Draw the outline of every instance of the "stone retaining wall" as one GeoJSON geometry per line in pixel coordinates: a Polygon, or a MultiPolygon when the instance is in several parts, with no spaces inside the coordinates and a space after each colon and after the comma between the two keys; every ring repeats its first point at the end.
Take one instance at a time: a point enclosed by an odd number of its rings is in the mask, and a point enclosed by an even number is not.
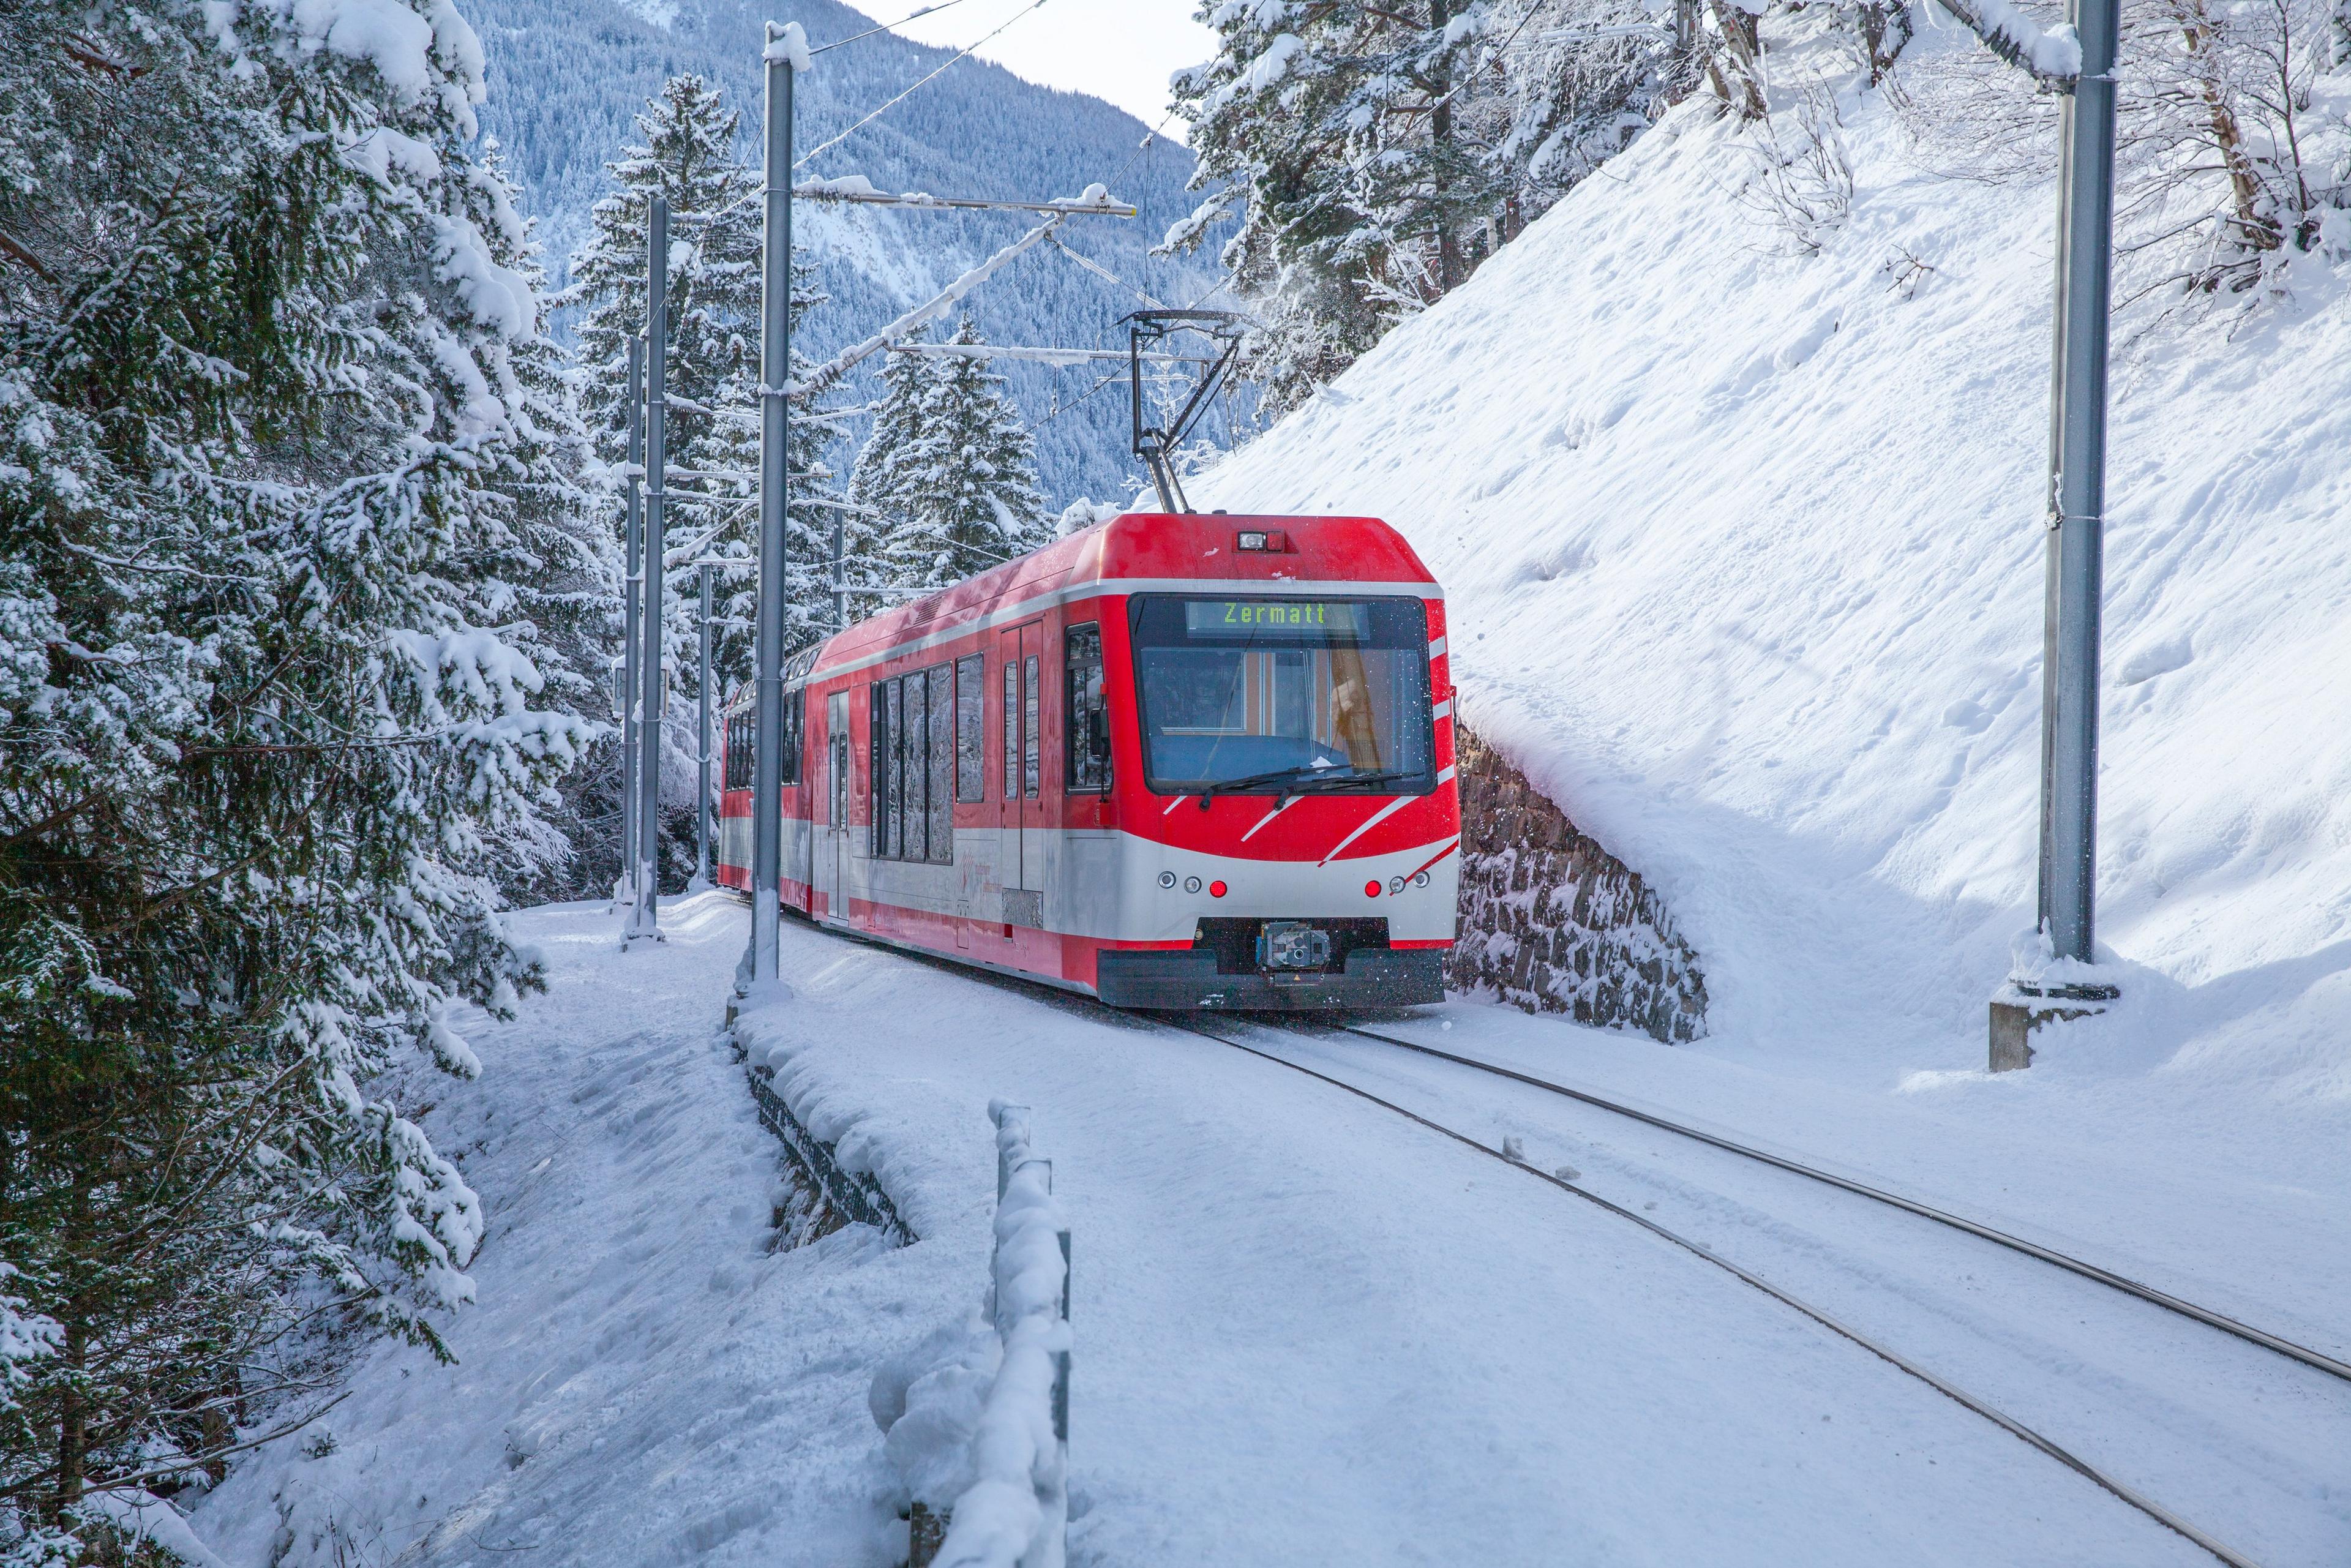
{"type": "Polygon", "coordinates": [[[1567,1014],[1579,1023],[1639,1030],[1664,1042],[1690,1040],[1705,1034],[1706,990],[1697,955],[1677,931],[1656,890],[1577,827],[1516,768],[1456,719],[1456,740],[1463,826],[1458,935],[1447,968],[1449,988],[1501,1000],[1527,1011],[1567,1014]]]}

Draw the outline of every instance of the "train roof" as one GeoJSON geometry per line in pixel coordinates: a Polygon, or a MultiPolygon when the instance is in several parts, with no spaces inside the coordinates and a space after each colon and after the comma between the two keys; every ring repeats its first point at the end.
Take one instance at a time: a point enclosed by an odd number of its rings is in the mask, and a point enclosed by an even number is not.
{"type": "MultiPolygon", "coordinates": [[[[1438,591],[1435,579],[1403,537],[1379,518],[1358,517],[1138,512],[1121,515],[921,598],[867,618],[819,644],[801,648],[786,664],[787,685],[798,685],[816,670],[865,660],[875,653],[1039,601],[1071,598],[1073,591],[1126,583],[1156,587],[1221,582],[1343,586],[1351,591],[1406,588],[1429,597],[1438,591]],[[1284,535],[1282,550],[1241,551],[1237,536],[1245,531],[1278,531],[1284,535]]],[[[748,683],[730,710],[748,701],[748,683]]]]}
{"type": "Polygon", "coordinates": [[[1121,581],[1178,582],[1317,583],[1436,590],[1435,579],[1404,538],[1384,522],[1373,517],[1152,513],[1123,514],[927,596],[866,619],[830,640],[819,663],[825,665],[906,642],[1006,606],[1046,596],[1067,597],[1072,590],[1121,581]],[[1280,551],[1242,551],[1237,538],[1244,531],[1280,531],[1286,548],[1280,551]]]}

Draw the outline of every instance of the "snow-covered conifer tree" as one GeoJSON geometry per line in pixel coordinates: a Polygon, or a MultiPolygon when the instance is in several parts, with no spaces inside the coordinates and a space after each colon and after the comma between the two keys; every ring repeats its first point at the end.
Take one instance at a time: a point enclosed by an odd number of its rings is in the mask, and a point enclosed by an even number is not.
{"type": "Polygon", "coordinates": [[[1170,229],[1164,249],[1196,245],[1215,215],[1238,211],[1242,225],[1222,254],[1238,292],[1256,305],[1261,326],[1248,347],[1246,371],[1266,387],[1265,413],[1293,405],[1367,349],[1397,319],[1457,284],[1465,274],[1462,231],[1500,206],[1502,191],[1489,162],[1456,132],[1460,99],[1487,11],[1486,0],[1424,0],[1405,9],[1345,1],[1311,5],[1204,5],[1200,16],[1219,33],[1218,54],[1173,83],[1199,158],[1195,187],[1216,191],[1192,216],[1170,229]]]}
{"type": "MultiPolygon", "coordinates": [[[[852,585],[883,585],[889,581],[883,559],[884,542],[895,521],[908,516],[917,497],[920,485],[914,465],[928,427],[937,368],[927,355],[891,352],[881,372],[883,393],[849,480],[848,499],[862,510],[848,515],[843,530],[844,577],[852,585]]],[[[847,608],[852,620],[871,614],[889,602],[883,596],[851,591],[847,608]]]]}
{"type": "Polygon", "coordinates": [[[507,1015],[542,971],[505,933],[496,883],[522,846],[540,844],[547,791],[591,732],[568,707],[601,564],[580,524],[568,413],[510,193],[475,142],[481,47],[452,5],[379,0],[360,27],[340,7],[232,0],[24,0],[0,29],[0,1091],[11,1134],[1,1241],[18,1312],[55,1322],[54,1353],[20,1365],[18,1441],[0,1445],[6,1525],[89,1536],[91,1493],[131,1484],[158,1452],[202,1460],[232,1442],[232,1410],[266,1411],[300,1393],[277,1375],[286,1333],[317,1312],[438,1344],[434,1318],[467,1300],[483,1211],[462,1175],[400,1111],[385,1071],[417,1056],[465,1077],[478,1070],[452,1010],[468,1001],[507,1015]]]}
{"type": "MultiPolygon", "coordinates": [[[[1033,440],[981,355],[900,354],[885,373],[888,392],[852,483],[852,495],[883,514],[871,570],[893,587],[944,587],[1050,540],[1053,517],[1036,483],[1033,440]]],[[[985,343],[967,317],[950,343],[980,349],[985,343]]]]}

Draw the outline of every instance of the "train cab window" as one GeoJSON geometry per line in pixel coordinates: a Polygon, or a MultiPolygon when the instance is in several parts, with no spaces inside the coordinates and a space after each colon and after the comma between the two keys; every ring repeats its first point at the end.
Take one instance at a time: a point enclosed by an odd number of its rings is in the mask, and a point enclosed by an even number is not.
{"type": "Polygon", "coordinates": [[[953,860],[951,794],[955,778],[953,666],[944,664],[873,683],[872,688],[872,853],[875,857],[946,863],[953,860]]]}
{"type": "Polygon", "coordinates": [[[1102,638],[1098,624],[1087,623],[1070,626],[1065,636],[1065,777],[1069,792],[1100,792],[1108,789],[1111,780],[1111,741],[1104,687],[1102,638]]]}
{"type": "Polygon", "coordinates": [[[1148,788],[1155,793],[1371,791],[1386,794],[1425,794],[1436,789],[1432,706],[1426,609],[1419,600],[1404,596],[1317,600],[1137,595],[1129,604],[1148,788]]]}
{"type": "Polygon", "coordinates": [[[957,661],[955,669],[955,731],[956,800],[967,802],[985,800],[984,731],[985,711],[984,655],[973,654],[957,661]]]}

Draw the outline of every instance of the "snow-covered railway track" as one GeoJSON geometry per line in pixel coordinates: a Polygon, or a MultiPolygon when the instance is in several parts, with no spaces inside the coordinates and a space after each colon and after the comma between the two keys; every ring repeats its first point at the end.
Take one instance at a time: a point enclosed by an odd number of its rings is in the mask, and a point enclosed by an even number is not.
{"type": "Polygon", "coordinates": [[[1578,1089],[1481,1060],[1460,1055],[1354,1025],[1337,1025],[1343,1032],[1521,1084],[1667,1132],[1723,1152],[1903,1211],[2064,1270],[2296,1362],[2351,1385],[2351,1364],[2071,1255],[1921,1202],[1578,1089]]]}
{"type": "MultiPolygon", "coordinates": [[[[2091,1445],[2072,1435],[2063,1443],[2042,1428],[2012,1413],[2017,1406],[2015,1364],[2019,1357],[2037,1364],[2039,1385],[2032,1389],[2070,1425],[2095,1442],[2105,1443],[2113,1436],[2109,1425],[2122,1419],[2111,1409],[2085,1423],[2083,1409],[2104,1399],[2111,1405],[2118,1389],[2101,1385],[2100,1368],[2076,1364],[2062,1347],[2034,1343],[2035,1321],[2015,1321],[1996,1317],[1988,1333],[1983,1325],[1968,1325],[1995,1359],[2006,1363],[2003,1395],[1988,1396],[1962,1386],[1926,1365],[1915,1353],[1895,1348],[1886,1327],[1856,1321],[1866,1314],[1848,1307],[1834,1312],[1821,1305],[1810,1280],[1802,1297],[1789,1284],[1765,1277],[1689,1233],[1649,1217],[1658,1203],[1633,1197],[1639,1209],[1597,1192],[1570,1166],[1549,1172],[1528,1161],[1521,1149],[1489,1142],[1460,1128],[1461,1114],[1419,1098],[1420,1110],[1389,1096],[1399,1090],[1384,1082],[1380,1093],[1332,1070],[1342,1064],[1327,1060],[1314,1066],[1269,1046],[1270,1034],[1310,1045],[1328,1044],[1331,1037],[1301,1030],[1261,1026],[1253,1044],[1228,1023],[1220,1027],[1187,1018],[1176,1027],[1304,1075],[1407,1120],[1459,1145],[1510,1166],[1534,1179],[1593,1205],[1710,1264],[1916,1378],[2077,1474],[2228,1564],[2251,1565],[2258,1560],[2158,1501],[2117,1473],[2118,1462],[2105,1458],[2095,1464],[2076,1450],[2091,1445]],[[2082,1386],[2069,1385],[2068,1372],[2082,1386]]],[[[2145,1286],[2078,1260],[1876,1189],[1626,1107],[1488,1063],[1348,1026],[1343,1032],[1404,1047],[1456,1066],[1493,1075],[1537,1092],[1590,1103],[1593,1108],[1622,1113],[1663,1131],[1684,1134],[1712,1149],[1776,1169],[1790,1176],[1818,1182],[1845,1196],[1865,1198],[2007,1249],[2011,1253],[2119,1293],[2110,1298],[2117,1306],[2137,1311],[2132,1302],[2154,1306],[2203,1328],[2216,1329],[2238,1342],[2282,1355],[2330,1379],[2342,1377],[2341,1362],[2145,1286]]],[[[1911,1320],[1902,1327],[1918,1328],[1921,1308],[1929,1319],[1941,1315],[1943,1337],[1948,1337],[1954,1317],[1938,1299],[1937,1282],[1923,1279],[1934,1263],[1905,1281],[1899,1265],[1888,1270],[1885,1255],[1865,1253],[1859,1260],[1826,1255],[1839,1249],[1818,1247],[1815,1239],[1801,1238],[1793,1244],[1796,1254],[1812,1249],[1812,1263],[1848,1276],[1835,1283],[1848,1288],[1858,1282],[1874,1306],[1889,1298],[1898,1300],[1911,1320]]],[[[2273,1497],[2250,1498],[2240,1495],[2243,1489],[2224,1489],[2245,1529],[2274,1539],[2273,1497]]],[[[1742,1230],[1741,1240],[1755,1240],[1760,1231],[1801,1229],[1782,1225],[1767,1210],[1761,1212],[1761,1226],[1742,1230]]],[[[2188,1433],[2189,1438],[2204,1438],[2217,1452],[2229,1448],[2231,1434],[2217,1429],[2188,1433]]],[[[1693,1188],[1679,1176],[1667,1175],[1654,1189],[1690,1197],[1693,1188]]],[[[2285,1555],[2278,1561],[2302,1561],[2304,1542],[2283,1546],[2285,1555]]],[[[1740,1197],[1720,1206],[1754,1214],[1753,1206],[1740,1197]]],[[[1792,1253],[1788,1235],[1772,1238],[1784,1261],[1792,1253]]],[[[1938,1346],[1933,1358],[1948,1366],[1951,1359],[1949,1346],[1938,1346]]],[[[1613,1174],[1622,1177],[1635,1173],[1622,1167],[1613,1174]]],[[[1969,1246],[1954,1236],[1946,1245],[1969,1246]]],[[[2312,1561],[2335,1561],[2329,1554],[2312,1561]]],[[[2329,1536],[2338,1547],[2341,1537],[2329,1536]]]]}

